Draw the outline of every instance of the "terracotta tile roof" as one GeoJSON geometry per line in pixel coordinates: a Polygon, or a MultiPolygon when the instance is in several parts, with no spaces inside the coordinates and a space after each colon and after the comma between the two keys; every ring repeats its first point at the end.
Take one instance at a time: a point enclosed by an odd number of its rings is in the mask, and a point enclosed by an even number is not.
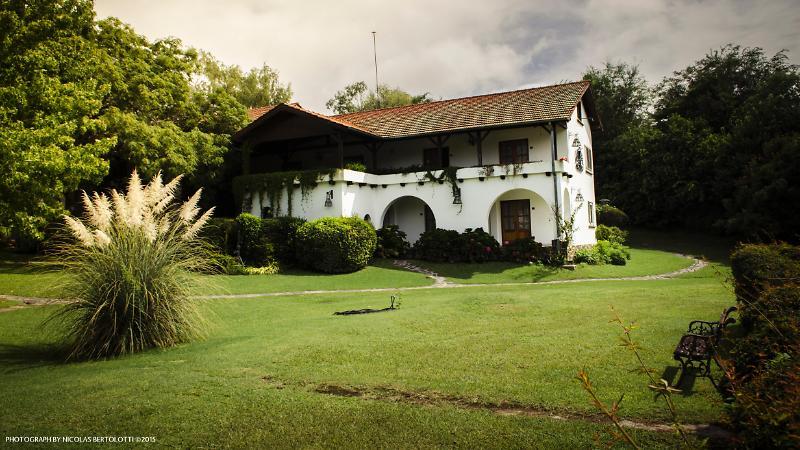
{"type": "Polygon", "coordinates": [[[258,107],[254,108],[250,108],[247,110],[247,114],[250,120],[253,121],[257,119],[268,112],[277,105],[269,105],[267,106],[258,107]]]}
{"type": "Polygon", "coordinates": [[[466,129],[555,120],[568,120],[577,103],[589,87],[588,80],[570,83],[455,99],[333,116],[333,118],[356,125],[384,138],[392,138],[427,134],[466,129]]]}
{"type": "Polygon", "coordinates": [[[591,84],[587,80],[570,83],[432,102],[332,116],[327,116],[304,108],[297,103],[282,104],[249,109],[247,114],[253,122],[236,134],[240,136],[256,126],[257,120],[277,107],[291,108],[350,129],[379,138],[398,138],[462,130],[569,119],[574,108],[591,84]]]}

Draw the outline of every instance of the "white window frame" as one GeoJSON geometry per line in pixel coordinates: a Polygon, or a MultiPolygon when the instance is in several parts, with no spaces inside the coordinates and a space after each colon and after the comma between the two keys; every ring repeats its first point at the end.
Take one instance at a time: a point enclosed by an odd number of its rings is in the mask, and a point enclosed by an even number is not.
{"type": "Polygon", "coordinates": [[[588,215],[588,223],[590,228],[592,228],[596,227],[596,215],[594,202],[587,202],[588,208],[587,207],[588,215]]]}

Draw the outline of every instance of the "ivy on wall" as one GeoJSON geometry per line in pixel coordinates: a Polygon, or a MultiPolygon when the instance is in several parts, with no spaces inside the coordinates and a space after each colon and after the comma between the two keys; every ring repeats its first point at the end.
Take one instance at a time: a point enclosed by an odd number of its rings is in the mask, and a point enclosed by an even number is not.
{"type": "Polygon", "coordinates": [[[447,167],[442,169],[441,174],[437,177],[431,170],[427,170],[422,179],[427,179],[431,181],[440,183],[447,182],[450,186],[452,195],[454,200],[458,197],[460,199],[457,176],[457,171],[461,168],[457,167],[447,167]]]}
{"type": "Polygon", "coordinates": [[[313,170],[263,173],[243,175],[233,178],[233,190],[236,202],[241,205],[246,194],[257,192],[265,194],[274,209],[276,215],[280,214],[280,206],[284,191],[286,191],[288,208],[287,215],[292,217],[292,203],[294,191],[299,187],[303,202],[307,201],[311,192],[317,185],[321,178],[328,177],[333,178],[336,168],[327,170],[313,170]]]}

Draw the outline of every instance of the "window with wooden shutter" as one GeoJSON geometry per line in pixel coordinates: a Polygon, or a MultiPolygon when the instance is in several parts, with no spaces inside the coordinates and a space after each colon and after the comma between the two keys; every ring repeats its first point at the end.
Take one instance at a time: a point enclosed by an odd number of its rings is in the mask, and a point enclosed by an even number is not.
{"type": "Polygon", "coordinates": [[[500,164],[516,164],[529,162],[528,151],[528,139],[519,139],[517,140],[503,141],[499,143],[499,160],[500,164]]]}

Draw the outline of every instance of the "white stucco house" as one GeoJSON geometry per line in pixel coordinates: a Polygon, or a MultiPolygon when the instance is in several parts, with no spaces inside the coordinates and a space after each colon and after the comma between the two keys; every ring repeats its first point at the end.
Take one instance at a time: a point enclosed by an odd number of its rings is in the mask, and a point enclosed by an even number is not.
{"type": "Polygon", "coordinates": [[[252,122],[233,137],[243,156],[242,175],[234,181],[243,210],[258,216],[291,215],[311,219],[327,216],[360,216],[378,227],[396,223],[412,244],[426,229],[439,228],[458,230],[481,227],[503,244],[528,235],[547,246],[557,238],[556,213],[568,218],[575,213],[574,245],[594,244],[595,202],[593,171],[592,126],[599,126],[588,81],[569,83],[334,116],[319,114],[292,103],[250,110],[252,122]],[[362,163],[366,171],[347,170],[348,163],[362,163]],[[289,193],[285,183],[293,183],[289,193]]]}

